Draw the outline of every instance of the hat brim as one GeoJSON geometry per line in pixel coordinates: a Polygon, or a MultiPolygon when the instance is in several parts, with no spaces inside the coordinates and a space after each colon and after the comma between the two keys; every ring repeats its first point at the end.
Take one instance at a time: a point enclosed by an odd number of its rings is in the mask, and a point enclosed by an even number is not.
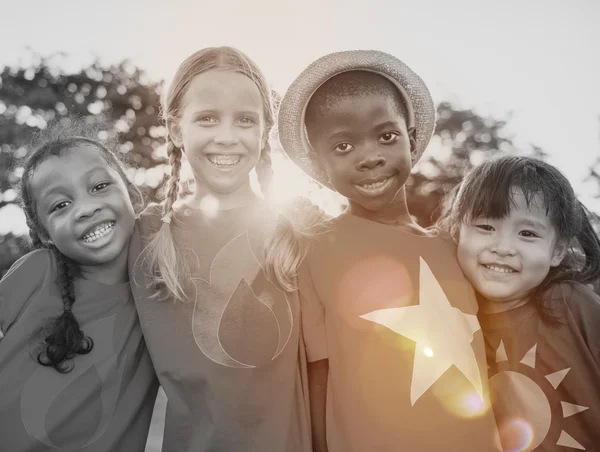
{"type": "Polygon", "coordinates": [[[430,141],[435,125],[435,106],[430,93],[423,80],[401,61],[389,54],[374,50],[353,50],[332,53],[320,58],[307,67],[294,81],[289,87],[280,104],[278,118],[278,133],[280,142],[284,150],[293,162],[312,178],[327,187],[332,188],[326,176],[316,169],[309,155],[310,149],[305,127],[305,118],[306,108],[311,97],[320,86],[333,77],[342,73],[352,71],[369,71],[385,77],[397,87],[405,101],[408,115],[407,127],[414,127],[416,144],[413,166],[421,156],[430,141]]]}

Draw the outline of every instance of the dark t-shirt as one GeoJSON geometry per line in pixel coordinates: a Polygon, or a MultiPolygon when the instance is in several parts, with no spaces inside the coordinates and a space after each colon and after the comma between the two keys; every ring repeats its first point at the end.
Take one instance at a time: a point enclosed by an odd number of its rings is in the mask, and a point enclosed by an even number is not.
{"type": "Polygon", "coordinates": [[[94,340],[94,348],[89,354],[76,356],[73,360],[74,368],[70,373],[62,374],[50,367],[42,366],[34,359],[37,341],[31,339],[34,332],[50,317],[54,317],[64,311],[60,290],[56,283],[57,271],[56,260],[53,253],[47,250],[39,250],[28,254],[15,263],[0,283],[0,329],[4,335],[0,342],[0,450],[10,452],[39,452],[51,450],[93,452],[144,452],[158,385],[144,341],[128,283],[108,285],[85,279],[75,279],[76,301],[72,309],[84,333],[94,340]]]}
{"type": "MultiPolygon", "coordinates": [[[[262,269],[264,242],[274,223],[274,218],[259,202],[242,208],[220,211],[211,216],[194,209],[179,208],[171,224],[177,247],[193,266],[193,279],[186,283],[187,302],[150,299],[155,292],[144,287],[145,277],[139,266],[135,266],[134,296],[150,352],[162,386],[168,399],[163,446],[165,452],[241,451],[252,452],[279,451],[310,452],[310,424],[305,383],[306,360],[300,347],[299,306],[297,294],[286,295],[267,280],[262,269]]],[[[134,235],[130,264],[134,263],[143,247],[142,243],[160,226],[160,209],[155,205],[148,207],[139,220],[140,234],[134,235]]]]}
{"type": "Polygon", "coordinates": [[[486,342],[493,405],[505,448],[511,450],[528,445],[527,450],[543,451],[600,450],[600,298],[591,289],[576,283],[559,285],[552,293],[550,305],[561,323],[554,327],[541,320],[533,303],[506,312],[494,314],[479,314],[486,342]]]}
{"type": "Polygon", "coordinates": [[[332,231],[319,235],[301,270],[299,280],[304,332],[309,362],[329,358],[329,373],[327,397],[327,439],[330,452],[397,451],[469,451],[478,452],[494,450],[495,425],[488,397],[485,352],[482,333],[476,317],[478,308],[474,292],[461,272],[455,257],[455,245],[445,237],[413,235],[391,227],[350,215],[343,215],[334,221],[332,231]]]}

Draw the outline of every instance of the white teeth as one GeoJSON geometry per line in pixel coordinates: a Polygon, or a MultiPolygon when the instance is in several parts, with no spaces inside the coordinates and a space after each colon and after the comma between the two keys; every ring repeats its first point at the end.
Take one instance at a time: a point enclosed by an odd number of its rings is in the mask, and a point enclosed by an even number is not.
{"type": "Polygon", "coordinates": [[[496,272],[503,273],[513,273],[516,271],[511,268],[505,266],[493,265],[483,265],[488,269],[496,272]]]}
{"type": "Polygon", "coordinates": [[[116,223],[115,221],[109,221],[111,222],[104,223],[95,228],[91,231],[82,237],[82,240],[87,243],[91,243],[95,241],[109,233],[114,227],[116,223]]]}
{"type": "Polygon", "coordinates": [[[214,165],[218,167],[232,167],[239,163],[241,157],[238,155],[222,155],[212,154],[207,156],[208,160],[214,165]]]}
{"type": "Polygon", "coordinates": [[[359,185],[363,188],[368,189],[377,189],[383,187],[389,179],[389,178],[381,181],[370,184],[365,184],[359,185]]]}

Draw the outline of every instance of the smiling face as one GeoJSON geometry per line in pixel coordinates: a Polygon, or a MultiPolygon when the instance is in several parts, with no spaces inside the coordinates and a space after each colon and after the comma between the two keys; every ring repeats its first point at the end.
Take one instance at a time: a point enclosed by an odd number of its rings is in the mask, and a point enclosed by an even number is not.
{"type": "MultiPolygon", "coordinates": [[[[404,185],[410,174],[412,166],[409,134],[399,99],[399,92],[390,82],[375,74],[358,73],[357,79],[368,88],[364,91],[355,87],[345,88],[331,94],[320,95],[317,91],[307,109],[307,134],[313,150],[313,161],[325,172],[336,191],[348,198],[352,213],[364,212],[376,220],[378,215],[401,216],[407,213],[404,191],[404,185]]],[[[349,79],[347,83],[355,83],[356,79],[349,79]]],[[[334,83],[344,84],[345,80],[334,83]]],[[[349,78],[351,75],[340,75],[349,78]]]]}
{"type": "Polygon", "coordinates": [[[127,257],[127,247],[134,227],[135,215],[126,185],[119,173],[107,163],[97,148],[89,144],[81,144],[65,151],[62,155],[47,158],[33,172],[30,182],[30,188],[35,205],[35,213],[43,230],[42,239],[52,241],[59,251],[80,265],[84,271],[93,272],[95,267],[106,268],[127,257]]]}
{"type": "Polygon", "coordinates": [[[497,219],[481,217],[465,222],[460,226],[458,244],[458,260],[466,276],[478,291],[491,302],[488,311],[496,311],[512,309],[526,303],[528,294],[543,282],[551,267],[559,266],[564,255],[564,248],[558,244],[555,230],[546,212],[546,208],[542,198],[538,195],[527,201],[521,190],[514,188],[512,192],[512,203],[510,211],[504,217],[497,219]]]}
{"type": "Polygon", "coordinates": [[[250,189],[249,174],[258,162],[266,139],[265,130],[264,103],[257,85],[249,78],[239,73],[214,69],[198,74],[190,84],[183,98],[183,108],[181,117],[170,125],[171,134],[176,145],[183,149],[192,169],[197,187],[217,196],[246,193],[250,189]]]}

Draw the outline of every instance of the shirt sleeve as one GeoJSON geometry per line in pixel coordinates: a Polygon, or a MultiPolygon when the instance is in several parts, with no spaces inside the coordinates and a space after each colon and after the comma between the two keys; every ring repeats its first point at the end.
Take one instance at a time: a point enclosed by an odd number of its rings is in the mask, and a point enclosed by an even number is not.
{"type": "Polygon", "coordinates": [[[11,267],[0,282],[0,338],[4,336],[28,304],[28,302],[37,291],[43,286],[46,275],[50,269],[51,263],[51,253],[47,250],[37,250],[27,254],[16,261],[11,267]]]}
{"type": "Polygon", "coordinates": [[[582,336],[594,358],[596,363],[600,368],[600,297],[590,288],[582,284],[576,283],[571,283],[565,300],[579,327],[582,336]]]}
{"type": "Polygon", "coordinates": [[[327,344],[325,308],[318,295],[311,276],[309,266],[305,259],[300,269],[298,277],[301,325],[303,332],[308,362],[313,362],[325,359],[328,359],[328,349],[327,344]]]}

